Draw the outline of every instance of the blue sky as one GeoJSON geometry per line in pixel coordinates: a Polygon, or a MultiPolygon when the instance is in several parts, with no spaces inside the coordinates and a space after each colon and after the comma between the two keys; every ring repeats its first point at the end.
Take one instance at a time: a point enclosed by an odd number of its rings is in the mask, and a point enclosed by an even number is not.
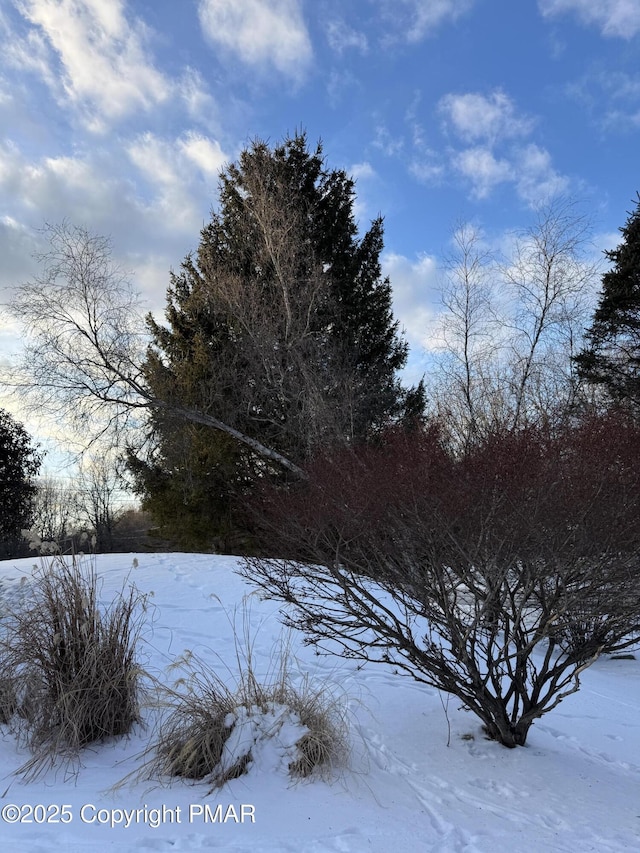
{"type": "MultiPolygon", "coordinates": [[[[385,269],[394,285],[396,314],[407,331],[416,365],[437,311],[438,275],[456,221],[473,221],[489,243],[499,246],[510,232],[530,224],[534,207],[556,193],[577,197],[593,218],[596,249],[612,246],[640,187],[637,168],[640,136],[640,0],[3,0],[0,10],[0,284],[4,300],[12,285],[32,275],[43,223],[66,220],[112,238],[116,257],[129,269],[150,307],[161,311],[169,272],[198,243],[199,232],[216,202],[217,172],[256,136],[274,142],[303,127],[312,143],[322,138],[328,166],[344,168],[357,178],[358,214],[363,230],[378,213],[385,215],[385,269]]],[[[20,345],[15,328],[0,314],[0,353],[20,345]]]]}

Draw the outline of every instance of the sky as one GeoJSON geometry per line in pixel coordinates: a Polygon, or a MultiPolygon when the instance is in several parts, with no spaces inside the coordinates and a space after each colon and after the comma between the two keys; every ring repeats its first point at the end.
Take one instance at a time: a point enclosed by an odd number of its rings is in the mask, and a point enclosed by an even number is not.
{"type": "MultiPolygon", "coordinates": [[[[170,272],[198,244],[200,231],[216,206],[218,175],[255,137],[275,143],[303,128],[313,146],[321,138],[328,167],[345,169],[356,179],[357,213],[362,234],[379,213],[385,220],[384,270],[393,285],[395,311],[411,345],[410,367],[419,365],[437,312],[441,269],[457,222],[473,222],[492,246],[531,223],[536,206],[557,195],[578,199],[593,220],[595,251],[612,247],[640,188],[636,164],[640,131],[640,0],[238,0],[0,0],[0,301],[7,302],[13,286],[35,275],[44,224],[66,221],[111,239],[115,258],[129,271],[149,308],[161,313],[170,272]]],[[[0,314],[0,358],[19,348],[21,335],[4,310],[0,314]]]]}

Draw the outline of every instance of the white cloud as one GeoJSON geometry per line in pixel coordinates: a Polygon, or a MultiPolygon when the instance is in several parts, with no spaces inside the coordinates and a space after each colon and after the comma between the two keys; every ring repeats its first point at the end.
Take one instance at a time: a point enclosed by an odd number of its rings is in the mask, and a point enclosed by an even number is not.
{"type": "Polygon", "coordinates": [[[604,36],[617,37],[630,39],[640,33],[640,2],[636,0],[537,0],[541,13],[546,17],[554,17],[569,12],[574,12],[584,24],[597,26],[604,36]]]}
{"type": "Polygon", "coordinates": [[[307,69],[312,58],[311,41],[303,19],[300,0],[271,0],[267,3],[262,0],[200,0],[199,15],[202,28],[206,37],[212,44],[223,47],[237,55],[243,63],[257,67],[273,67],[281,73],[298,81],[307,69]]]}
{"type": "Polygon", "coordinates": [[[357,222],[361,222],[370,221],[377,213],[372,207],[367,190],[378,180],[378,176],[375,170],[367,160],[362,162],[353,164],[347,169],[347,173],[356,181],[356,194],[354,198],[354,215],[357,222]]]}
{"type": "Polygon", "coordinates": [[[348,169],[349,173],[356,181],[370,179],[376,177],[376,172],[368,161],[364,161],[353,165],[348,169]]]}
{"type": "Polygon", "coordinates": [[[113,162],[102,163],[79,157],[45,157],[33,160],[28,158],[16,145],[0,143],[0,197],[12,199],[12,217],[4,217],[0,231],[0,255],[4,259],[0,273],[0,291],[30,278],[36,269],[31,255],[40,247],[38,230],[46,222],[57,223],[64,219],[100,234],[119,236],[123,242],[136,247],[144,227],[142,209],[130,184],[125,180],[112,177],[114,170],[113,162]]]}
{"type": "Polygon", "coordinates": [[[58,85],[55,72],[52,67],[50,47],[48,41],[40,31],[32,29],[24,37],[20,37],[15,33],[9,30],[5,35],[3,47],[5,61],[8,66],[13,66],[23,71],[35,74],[43,79],[53,92],[57,91],[58,85]]]}
{"type": "Polygon", "coordinates": [[[551,157],[548,151],[534,144],[530,144],[517,152],[514,159],[514,169],[518,194],[532,206],[549,201],[555,196],[561,195],[569,189],[569,179],[565,176],[560,175],[553,167],[551,157]]]}
{"type": "Polygon", "coordinates": [[[498,156],[488,147],[476,146],[456,152],[451,156],[451,165],[470,184],[472,196],[477,199],[487,199],[500,184],[510,183],[514,186],[519,197],[529,205],[535,206],[567,191],[570,183],[569,178],[560,174],[554,169],[550,152],[532,142],[524,147],[512,147],[502,156],[498,156]]]}
{"type": "Polygon", "coordinates": [[[145,133],[128,147],[129,158],[146,180],[151,190],[152,198],[147,207],[148,214],[156,210],[165,220],[169,219],[176,228],[185,231],[191,230],[197,233],[198,210],[188,190],[189,183],[184,168],[184,157],[175,145],[150,133],[145,133]]]}
{"type": "Polygon", "coordinates": [[[331,49],[341,54],[347,50],[354,49],[363,54],[367,53],[369,47],[367,38],[365,34],[352,28],[341,19],[335,19],[328,22],[326,28],[327,39],[331,49]]]}
{"type": "Polygon", "coordinates": [[[601,72],[587,74],[583,78],[567,87],[567,92],[584,106],[597,126],[604,130],[623,129],[640,125],[640,74],[633,75],[623,71],[599,71],[601,72]]]}
{"type": "Polygon", "coordinates": [[[389,157],[393,157],[397,155],[403,150],[405,143],[402,137],[393,136],[385,125],[378,125],[375,129],[375,135],[371,145],[382,151],[385,156],[389,157]]]}
{"type": "Polygon", "coordinates": [[[15,200],[12,215],[17,224],[40,227],[43,221],[58,222],[63,219],[87,227],[90,231],[117,236],[123,246],[136,251],[140,245],[157,245],[162,255],[170,244],[184,244],[185,235],[195,243],[214,196],[220,169],[229,160],[217,140],[191,130],[176,139],[165,139],[150,133],[143,134],[110,152],[100,150],[80,156],[61,156],[30,159],[14,143],[0,142],[0,196],[15,200]],[[126,168],[126,157],[135,168],[126,168]]]}
{"type": "Polygon", "coordinates": [[[479,146],[466,149],[455,154],[452,159],[453,167],[470,182],[473,196],[479,199],[487,198],[498,184],[514,180],[514,169],[511,163],[504,159],[497,159],[489,148],[479,146]]]}
{"type": "Polygon", "coordinates": [[[352,104],[362,98],[363,86],[362,81],[352,73],[349,69],[343,66],[339,69],[333,69],[328,75],[326,79],[326,86],[328,101],[332,108],[335,108],[346,101],[352,104]]]}
{"type": "Polygon", "coordinates": [[[154,216],[160,215],[175,228],[195,236],[202,226],[203,203],[212,195],[221,168],[229,159],[222,150],[218,142],[195,132],[190,132],[175,141],[167,140],[148,132],[140,136],[128,146],[127,152],[131,161],[143,176],[151,189],[152,198],[147,211],[154,216]]]}
{"type": "Polygon", "coordinates": [[[393,290],[393,306],[394,314],[405,331],[410,345],[429,347],[435,332],[436,306],[438,298],[438,273],[436,260],[428,255],[421,255],[414,261],[402,255],[394,253],[385,253],[381,260],[384,275],[389,276],[393,290]]]}
{"type": "Polygon", "coordinates": [[[218,142],[195,132],[189,132],[178,144],[180,149],[190,161],[196,165],[206,177],[217,177],[223,166],[229,161],[218,142]]]}
{"type": "Polygon", "coordinates": [[[0,147],[0,193],[17,201],[16,210],[41,224],[42,220],[54,221],[73,216],[73,221],[79,224],[103,222],[102,212],[108,210],[119,201],[121,205],[126,204],[122,184],[110,179],[87,160],[80,157],[61,156],[44,158],[34,161],[28,160],[14,144],[6,143],[0,147]]]}
{"type": "MultiPolygon", "coordinates": [[[[36,266],[32,258],[37,245],[33,234],[13,217],[3,215],[0,219],[0,253],[2,260],[0,267],[0,293],[26,280],[35,272],[36,266]]],[[[15,321],[5,312],[0,312],[0,328],[3,333],[17,333],[18,327],[15,321]]]]}
{"type": "Polygon", "coordinates": [[[422,95],[417,90],[405,114],[405,119],[411,135],[412,152],[409,159],[408,169],[410,174],[423,184],[433,185],[441,183],[445,173],[445,162],[442,155],[431,146],[425,128],[419,118],[419,109],[422,95]]]}
{"type": "Polygon", "coordinates": [[[46,222],[57,223],[64,219],[87,228],[90,232],[110,236],[117,251],[117,260],[126,269],[134,269],[136,286],[145,291],[154,307],[162,303],[171,265],[178,265],[185,254],[197,244],[200,230],[207,219],[215,193],[218,167],[227,159],[216,141],[192,132],[176,139],[165,140],[147,133],[124,146],[110,153],[98,150],[82,156],[48,157],[32,160],[14,144],[0,142],[0,197],[13,199],[12,220],[0,220],[0,255],[4,260],[0,273],[0,291],[32,276],[34,267],[30,256],[40,240],[37,231],[46,222]],[[127,169],[127,155],[134,168],[127,169]]]}
{"type": "MultiPolygon", "coordinates": [[[[521,199],[532,205],[566,191],[569,185],[568,178],[559,174],[553,167],[550,154],[546,149],[527,141],[535,128],[535,120],[520,113],[511,98],[501,90],[496,90],[488,95],[477,93],[447,94],[439,101],[438,112],[443,117],[445,130],[460,141],[448,151],[449,166],[469,183],[472,196],[477,199],[487,199],[500,184],[512,184],[521,199]]],[[[440,177],[436,171],[433,178],[440,177]]]]}
{"type": "Polygon", "coordinates": [[[474,4],[475,0],[376,0],[382,9],[383,18],[396,32],[400,31],[403,38],[410,43],[418,42],[435,30],[440,25],[448,20],[454,21],[471,9],[474,4]]]}
{"type": "Polygon", "coordinates": [[[202,76],[198,70],[187,67],[179,83],[179,93],[187,109],[189,116],[207,124],[213,124],[212,118],[217,117],[218,110],[215,102],[202,76]]]}
{"type": "Polygon", "coordinates": [[[4,77],[0,75],[0,107],[5,107],[14,103],[14,94],[8,82],[4,77]]]}
{"type": "Polygon", "coordinates": [[[640,100],[640,75],[631,75],[625,72],[619,71],[617,72],[603,72],[600,76],[602,88],[608,92],[611,97],[622,100],[631,101],[635,101],[640,100]]]}
{"type": "Polygon", "coordinates": [[[429,149],[423,148],[418,155],[409,163],[409,172],[419,181],[425,184],[432,185],[441,183],[446,171],[444,164],[435,151],[429,149]]]}
{"type": "Polygon", "coordinates": [[[167,99],[171,93],[171,84],[154,66],[145,49],[147,33],[143,24],[137,20],[127,20],[121,0],[15,0],[18,10],[34,28],[25,41],[12,47],[12,61],[28,69],[38,71],[59,98],[73,104],[84,112],[87,125],[94,131],[104,131],[111,121],[120,119],[136,110],[147,109],[167,99]],[[55,67],[55,58],[60,62],[60,74],[55,67]],[[58,91],[61,83],[64,92],[58,91]]]}
{"type": "Polygon", "coordinates": [[[448,126],[462,139],[469,142],[481,140],[494,144],[500,140],[526,136],[532,131],[533,123],[530,118],[519,115],[512,100],[502,90],[496,90],[488,96],[479,93],[449,94],[443,97],[439,104],[439,111],[448,126]]]}

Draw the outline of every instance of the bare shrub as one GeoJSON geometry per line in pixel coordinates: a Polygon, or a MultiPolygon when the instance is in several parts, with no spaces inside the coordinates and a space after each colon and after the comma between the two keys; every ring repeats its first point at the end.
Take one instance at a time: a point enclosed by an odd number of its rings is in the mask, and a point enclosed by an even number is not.
{"type": "Polygon", "coordinates": [[[98,601],[98,582],[94,565],[85,566],[75,557],[54,557],[51,562],[43,562],[35,573],[30,597],[4,617],[5,630],[0,647],[0,682],[3,686],[3,715],[30,747],[33,756],[18,772],[32,779],[61,757],[73,763],[82,747],[108,737],[127,734],[139,719],[141,670],[135,657],[145,599],[133,586],[121,591],[108,607],[100,608],[98,601]]]}
{"type": "Polygon", "coordinates": [[[385,445],[318,460],[310,472],[309,482],[287,492],[268,488],[256,508],[277,559],[247,558],[242,572],[269,596],[287,602],[285,624],[302,630],[319,650],[387,664],[423,683],[455,695],[481,719],[489,736],[510,747],[524,745],[531,723],[579,688],[579,674],[603,652],[616,652],[633,644],[640,631],[640,427],[621,415],[611,415],[555,431],[543,426],[495,433],[459,458],[448,450],[437,427],[388,435],[385,445]]]}

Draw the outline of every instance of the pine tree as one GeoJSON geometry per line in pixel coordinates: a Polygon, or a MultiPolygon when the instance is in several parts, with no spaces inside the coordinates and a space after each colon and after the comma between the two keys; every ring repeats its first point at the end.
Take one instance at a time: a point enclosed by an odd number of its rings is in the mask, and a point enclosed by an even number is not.
{"type": "Polygon", "coordinates": [[[587,343],[584,349],[576,358],[579,375],[588,382],[603,387],[610,398],[617,402],[630,404],[632,408],[640,407],[640,194],[635,209],[629,214],[625,225],[619,229],[624,238],[616,249],[604,252],[612,267],[602,276],[602,290],[592,324],[587,334],[587,343]]]}
{"type": "MultiPolygon", "coordinates": [[[[390,282],[382,276],[383,221],[379,217],[359,239],[354,213],[355,186],[344,171],[326,169],[320,144],[311,152],[303,132],[272,148],[258,140],[220,175],[219,207],[203,230],[196,256],[187,256],[168,291],[164,325],[148,319],[153,342],[145,367],[146,381],[156,397],[211,413],[242,432],[256,438],[301,465],[322,447],[372,440],[392,423],[421,416],[424,406],[423,388],[404,389],[397,376],[407,359],[407,346],[392,315],[390,282]]],[[[230,502],[268,469],[249,449],[206,427],[185,430],[178,422],[156,411],[151,424],[157,450],[151,459],[131,462],[150,508],[159,483],[164,483],[166,506],[183,496],[182,506],[192,505],[193,515],[222,519],[228,529],[230,502]]]]}
{"type": "Polygon", "coordinates": [[[0,542],[5,544],[19,535],[21,530],[29,526],[33,516],[33,506],[37,490],[34,479],[39,470],[42,457],[33,446],[30,438],[23,426],[19,423],[6,411],[0,409],[0,542]]]}

